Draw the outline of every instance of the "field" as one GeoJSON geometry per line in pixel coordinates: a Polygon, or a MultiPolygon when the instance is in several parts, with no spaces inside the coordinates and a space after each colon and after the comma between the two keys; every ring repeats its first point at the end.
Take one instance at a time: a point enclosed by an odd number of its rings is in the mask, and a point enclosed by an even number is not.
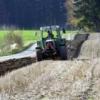
{"type": "MultiPolygon", "coordinates": [[[[35,35],[36,32],[39,32],[36,30],[16,30],[13,32],[20,33],[22,36],[23,40],[25,43],[28,42],[33,42],[38,39],[37,38],[35,35]]],[[[2,41],[3,40],[5,35],[12,30],[0,30],[0,41],[2,41]]]]}
{"type": "MultiPolygon", "coordinates": [[[[29,47],[29,45],[37,41],[38,39],[39,41],[39,39],[41,35],[40,36],[40,31],[38,30],[0,30],[0,56],[8,55],[11,54],[19,52],[23,50],[25,50],[25,48],[29,47]],[[4,47],[8,46],[7,42],[6,44],[5,42],[7,38],[5,40],[5,38],[8,33],[12,33],[10,32],[14,33],[13,32],[20,35],[22,38],[23,44],[23,48],[16,50],[13,51],[13,52],[10,50],[7,51],[7,48],[4,47]],[[2,50],[3,47],[5,49],[2,50]],[[6,46],[3,45],[7,44],[6,45],[6,46]]],[[[75,31],[66,31],[66,34],[62,35],[65,37],[64,35],[69,34],[73,34],[77,32],[75,31]]],[[[52,32],[55,34],[56,36],[56,32],[52,32]]],[[[45,36],[47,36],[47,33],[45,33],[45,36]]]]}
{"type": "MultiPolygon", "coordinates": [[[[8,73],[4,76],[0,77],[0,100],[100,100],[100,44],[100,33],[96,33],[98,34],[90,34],[90,35],[86,41],[83,44],[80,51],[79,56],[78,58],[71,60],[63,61],[57,60],[51,61],[53,60],[49,60],[38,62],[35,63],[26,67],[18,69],[8,73]]],[[[15,64],[18,66],[18,63],[15,64]]],[[[4,67],[3,70],[5,67],[4,65],[4,67]]]]}
{"type": "MultiPolygon", "coordinates": [[[[3,56],[13,54],[21,51],[27,48],[28,46],[29,48],[29,44],[30,45],[35,42],[36,42],[37,38],[38,40],[38,35],[37,37],[35,33],[39,31],[33,30],[0,30],[0,56],[3,56]],[[10,33],[15,33],[19,35],[20,35],[21,39],[22,39],[23,45],[22,47],[17,49],[16,51],[16,49],[12,51],[13,50],[10,50],[8,46],[9,44],[9,46],[12,45],[7,43],[8,39],[9,41],[13,41],[11,38],[11,40],[6,38],[7,34],[9,34],[10,33]]],[[[16,40],[16,37],[15,38],[16,40]]]]}
{"type": "MultiPolygon", "coordinates": [[[[38,30],[15,30],[14,32],[21,34],[24,44],[24,45],[35,42],[38,40],[39,40],[40,36],[39,32],[40,34],[40,31],[38,30]]],[[[0,43],[2,43],[6,34],[12,30],[0,30],[0,43]]],[[[76,31],[66,31],[66,34],[70,34],[68,33],[72,34],[76,33],[76,31]]],[[[55,35],[55,32],[54,33],[55,35]]]]}
{"type": "MultiPolygon", "coordinates": [[[[33,42],[39,39],[39,35],[35,33],[40,33],[40,31],[38,30],[15,30],[15,32],[17,32],[21,34],[24,42],[26,43],[27,42],[33,42]]],[[[3,40],[4,36],[9,32],[12,30],[0,30],[0,41],[3,40]]],[[[73,33],[72,34],[76,32],[77,31],[66,31],[66,34],[71,33],[69,34],[73,33]]]]}
{"type": "Polygon", "coordinates": [[[1,100],[100,100],[100,95],[99,97],[100,91],[100,77],[99,79],[100,73],[100,69],[99,67],[100,63],[100,59],[94,59],[96,60],[78,61],[45,61],[37,63],[34,64],[22,69],[16,70],[10,73],[5,76],[0,78],[0,96],[1,100]],[[87,98],[85,99],[79,99],[81,98],[87,98]],[[94,92],[95,90],[95,94],[94,92]]]}

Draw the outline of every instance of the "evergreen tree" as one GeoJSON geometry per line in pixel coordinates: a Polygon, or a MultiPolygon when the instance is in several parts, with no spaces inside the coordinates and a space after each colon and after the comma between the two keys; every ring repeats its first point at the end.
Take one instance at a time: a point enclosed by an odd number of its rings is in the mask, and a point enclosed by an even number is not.
{"type": "Polygon", "coordinates": [[[75,16],[79,21],[78,26],[81,28],[89,27],[87,28],[92,29],[96,31],[100,31],[100,27],[99,29],[100,25],[100,11],[99,13],[100,9],[100,1],[98,0],[74,0],[75,4],[74,2],[75,8],[74,13],[75,11],[75,16]]]}
{"type": "Polygon", "coordinates": [[[3,24],[8,25],[12,25],[22,28],[31,28],[35,27],[38,28],[38,27],[47,25],[56,24],[61,25],[66,23],[66,10],[64,6],[65,0],[0,0],[0,25],[2,26],[3,24]]]}
{"type": "Polygon", "coordinates": [[[8,19],[9,15],[7,11],[6,6],[3,0],[1,0],[0,3],[0,26],[2,26],[6,24],[4,23],[8,24],[8,19]]]}

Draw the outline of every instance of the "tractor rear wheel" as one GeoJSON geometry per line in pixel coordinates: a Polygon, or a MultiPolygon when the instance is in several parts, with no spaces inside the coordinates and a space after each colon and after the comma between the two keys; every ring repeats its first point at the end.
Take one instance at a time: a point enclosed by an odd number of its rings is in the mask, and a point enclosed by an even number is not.
{"type": "Polygon", "coordinates": [[[42,50],[40,49],[39,48],[36,52],[36,60],[38,61],[42,61],[43,57],[42,59],[42,50]]]}
{"type": "Polygon", "coordinates": [[[66,46],[60,46],[60,52],[59,50],[61,60],[67,60],[67,53],[66,46]]]}

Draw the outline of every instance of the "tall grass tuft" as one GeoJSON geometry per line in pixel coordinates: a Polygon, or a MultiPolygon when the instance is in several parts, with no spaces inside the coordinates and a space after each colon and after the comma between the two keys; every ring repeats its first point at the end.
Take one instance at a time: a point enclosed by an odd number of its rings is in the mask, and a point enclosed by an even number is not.
{"type": "Polygon", "coordinates": [[[23,47],[23,42],[21,34],[22,33],[16,32],[12,30],[13,31],[8,32],[4,37],[4,39],[7,47],[8,46],[9,46],[16,43],[17,44],[19,48],[23,47]]]}
{"type": "Polygon", "coordinates": [[[23,42],[22,33],[17,31],[11,30],[7,33],[6,33],[3,39],[1,44],[0,45],[0,56],[9,55],[9,54],[13,54],[19,51],[23,48],[23,42]]]}

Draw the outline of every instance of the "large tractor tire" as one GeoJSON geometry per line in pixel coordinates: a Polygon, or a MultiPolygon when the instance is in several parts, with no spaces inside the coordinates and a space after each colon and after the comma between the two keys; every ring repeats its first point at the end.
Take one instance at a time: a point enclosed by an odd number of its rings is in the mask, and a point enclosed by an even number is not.
{"type": "Polygon", "coordinates": [[[40,49],[39,48],[36,52],[36,60],[38,61],[42,61],[43,59],[42,54],[42,50],[40,49]]]}
{"type": "Polygon", "coordinates": [[[61,60],[67,60],[67,53],[66,46],[60,46],[59,51],[61,60]]]}

